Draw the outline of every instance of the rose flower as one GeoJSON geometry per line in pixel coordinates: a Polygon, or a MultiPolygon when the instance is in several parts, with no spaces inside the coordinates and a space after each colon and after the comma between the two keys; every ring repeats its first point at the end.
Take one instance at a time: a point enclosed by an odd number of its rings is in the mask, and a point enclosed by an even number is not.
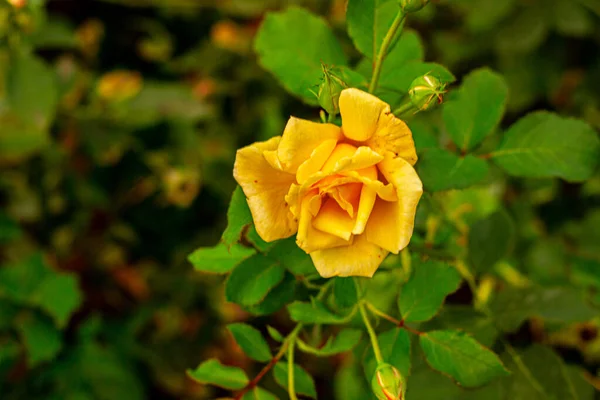
{"type": "Polygon", "coordinates": [[[408,244],[412,235],[416,208],[422,193],[422,184],[413,167],[417,159],[412,133],[406,124],[391,113],[390,106],[374,96],[357,89],[344,89],[339,98],[342,127],[331,124],[321,124],[291,117],[282,136],[256,143],[238,150],[234,167],[234,176],[244,192],[259,236],[267,242],[289,237],[296,233],[297,245],[310,255],[318,272],[324,277],[343,276],[372,276],[389,252],[396,254],[408,244]]]}

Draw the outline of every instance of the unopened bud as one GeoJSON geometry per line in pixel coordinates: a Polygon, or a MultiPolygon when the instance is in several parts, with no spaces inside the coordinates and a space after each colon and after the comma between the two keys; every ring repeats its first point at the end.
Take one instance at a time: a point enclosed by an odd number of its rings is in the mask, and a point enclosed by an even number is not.
{"type": "Polygon", "coordinates": [[[343,90],[348,87],[344,80],[330,68],[324,65],[322,66],[323,74],[323,80],[319,87],[319,90],[317,96],[320,106],[330,115],[337,115],[339,112],[339,98],[342,91],[343,90]]]}
{"type": "Polygon", "coordinates": [[[428,4],[430,0],[400,0],[400,5],[402,9],[405,13],[410,13],[419,11],[423,8],[428,4]]]}
{"type": "Polygon", "coordinates": [[[8,4],[9,3],[14,7],[19,9],[25,7],[27,4],[27,0],[8,0],[8,4]]]}
{"type": "Polygon", "coordinates": [[[427,74],[417,78],[413,81],[409,90],[409,94],[412,104],[416,107],[418,111],[425,111],[442,102],[443,95],[445,92],[445,84],[432,75],[427,74]]]}
{"type": "Polygon", "coordinates": [[[393,366],[386,363],[382,363],[377,368],[371,383],[373,392],[379,400],[403,400],[403,389],[404,384],[403,379],[399,371],[393,366]]]}

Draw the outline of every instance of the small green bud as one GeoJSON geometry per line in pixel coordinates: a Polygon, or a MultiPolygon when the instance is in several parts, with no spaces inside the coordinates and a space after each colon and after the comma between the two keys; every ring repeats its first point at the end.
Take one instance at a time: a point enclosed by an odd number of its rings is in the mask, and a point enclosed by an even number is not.
{"type": "Polygon", "coordinates": [[[419,111],[424,111],[430,109],[436,104],[442,102],[442,97],[445,92],[445,84],[432,75],[427,74],[417,78],[413,81],[408,92],[412,103],[417,109],[419,111]]]}
{"type": "Polygon", "coordinates": [[[423,8],[428,4],[430,0],[400,0],[400,5],[402,10],[406,13],[410,13],[419,11],[423,8]]]}
{"type": "Polygon", "coordinates": [[[399,371],[393,366],[386,363],[382,363],[377,368],[371,383],[373,392],[379,400],[403,400],[403,391],[404,381],[399,371]]]}
{"type": "Polygon", "coordinates": [[[318,91],[317,96],[320,105],[329,115],[337,115],[339,112],[339,98],[342,91],[349,86],[344,81],[332,68],[322,65],[323,75],[323,79],[318,91]]]}

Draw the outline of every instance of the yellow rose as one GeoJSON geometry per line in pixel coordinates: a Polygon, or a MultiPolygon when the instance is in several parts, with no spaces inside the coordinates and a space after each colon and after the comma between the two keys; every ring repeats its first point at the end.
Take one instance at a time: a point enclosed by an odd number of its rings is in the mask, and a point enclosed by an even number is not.
{"type": "Polygon", "coordinates": [[[422,194],[422,184],[413,167],[417,159],[412,133],[406,124],[391,113],[390,106],[372,95],[356,89],[344,89],[339,99],[342,127],[329,124],[321,124],[291,117],[282,136],[254,144],[238,150],[234,167],[234,176],[245,194],[259,235],[267,242],[289,237],[296,233],[297,245],[310,255],[320,276],[372,276],[389,252],[397,253],[407,245],[412,235],[417,204],[422,194]]]}

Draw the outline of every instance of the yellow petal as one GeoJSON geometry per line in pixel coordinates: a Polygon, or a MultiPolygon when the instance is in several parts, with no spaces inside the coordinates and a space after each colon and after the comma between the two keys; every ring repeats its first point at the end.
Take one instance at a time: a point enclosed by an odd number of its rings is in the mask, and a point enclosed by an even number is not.
{"type": "Polygon", "coordinates": [[[343,137],[340,128],[332,124],[327,124],[317,123],[306,120],[291,117],[286,126],[281,141],[277,150],[278,157],[287,172],[291,172],[296,173],[298,167],[308,159],[316,148],[326,140],[338,140],[343,137]]]}
{"type": "Polygon", "coordinates": [[[358,209],[361,191],[363,185],[360,183],[349,183],[341,185],[332,188],[331,190],[327,192],[350,217],[353,218],[356,210],[358,209]]]}
{"type": "Polygon", "coordinates": [[[303,198],[300,214],[298,233],[296,239],[298,246],[306,252],[309,253],[316,250],[327,249],[339,246],[346,246],[352,243],[352,242],[330,234],[321,231],[313,227],[313,215],[315,204],[315,199],[320,199],[320,196],[314,191],[303,198]]]}
{"type": "Polygon", "coordinates": [[[417,205],[423,191],[421,182],[414,168],[405,160],[399,157],[394,158],[393,154],[387,152],[385,160],[379,164],[379,168],[383,175],[396,189],[398,200],[394,202],[388,202],[381,199],[377,199],[366,228],[366,236],[368,241],[396,254],[408,244],[412,235],[417,205]]]}
{"type": "Polygon", "coordinates": [[[325,201],[318,214],[312,222],[313,227],[321,231],[341,238],[349,241],[352,235],[352,230],[355,224],[353,218],[351,218],[345,210],[340,207],[336,200],[330,198],[325,201]]]}
{"type": "Polygon", "coordinates": [[[416,164],[417,156],[414,141],[410,130],[406,123],[394,116],[388,109],[387,112],[383,112],[380,117],[375,134],[369,139],[367,143],[372,149],[380,154],[385,154],[388,150],[397,156],[402,157],[412,165],[416,164]]]}
{"type": "Polygon", "coordinates": [[[349,246],[339,247],[323,250],[315,251],[310,254],[314,264],[320,275],[325,278],[336,276],[362,276],[371,277],[375,272],[388,253],[387,251],[378,246],[367,241],[364,235],[354,236],[354,242],[349,246]]]}
{"type": "Polygon", "coordinates": [[[363,185],[361,192],[358,210],[356,218],[354,227],[352,231],[353,235],[359,235],[363,233],[365,229],[370,216],[376,201],[377,197],[377,191],[372,187],[368,185],[363,185]]]}
{"type": "Polygon", "coordinates": [[[353,88],[342,90],[340,97],[339,103],[342,120],[342,130],[344,135],[348,138],[355,141],[362,142],[366,141],[374,135],[377,129],[378,121],[382,112],[390,112],[390,106],[376,97],[360,90],[353,88]]]}
{"type": "Polygon", "coordinates": [[[383,156],[375,152],[370,148],[365,146],[357,147],[346,143],[342,143],[337,145],[325,163],[322,168],[322,172],[327,173],[334,173],[346,171],[364,169],[377,164],[383,160],[383,156]]]}
{"type": "Polygon", "coordinates": [[[289,237],[297,231],[297,224],[285,200],[286,195],[295,181],[294,175],[273,168],[266,159],[263,153],[275,150],[279,144],[281,137],[274,137],[267,141],[252,144],[237,151],[233,174],[235,179],[241,187],[247,199],[249,207],[253,217],[257,232],[264,241],[271,241],[289,237]]]}
{"type": "Polygon", "coordinates": [[[324,141],[313,150],[309,158],[299,166],[296,175],[297,182],[301,184],[305,182],[309,177],[320,170],[331,155],[337,143],[337,139],[330,139],[324,141]]]}

